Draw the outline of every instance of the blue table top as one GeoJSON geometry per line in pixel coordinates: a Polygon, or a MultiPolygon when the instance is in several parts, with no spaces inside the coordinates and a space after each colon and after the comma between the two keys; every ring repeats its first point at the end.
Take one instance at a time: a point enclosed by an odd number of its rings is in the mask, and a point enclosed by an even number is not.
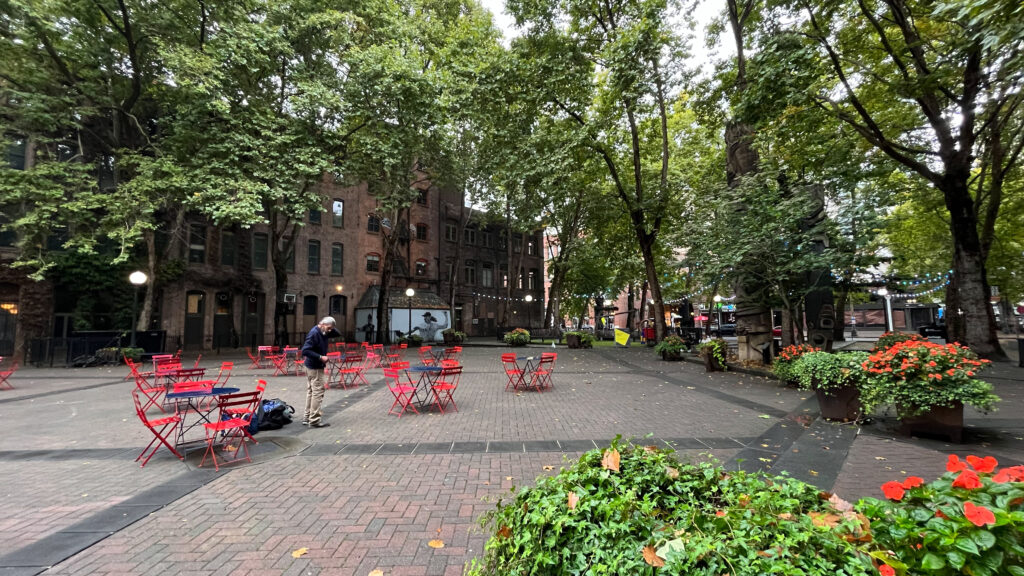
{"type": "Polygon", "coordinates": [[[205,389],[206,390],[201,389],[178,392],[167,393],[165,396],[171,399],[178,399],[213,396],[217,396],[236,393],[240,389],[236,387],[217,387],[219,388],[205,389]]]}
{"type": "Polygon", "coordinates": [[[443,369],[438,366],[432,366],[419,365],[415,366],[412,366],[406,370],[416,372],[425,372],[440,371],[443,369]]]}

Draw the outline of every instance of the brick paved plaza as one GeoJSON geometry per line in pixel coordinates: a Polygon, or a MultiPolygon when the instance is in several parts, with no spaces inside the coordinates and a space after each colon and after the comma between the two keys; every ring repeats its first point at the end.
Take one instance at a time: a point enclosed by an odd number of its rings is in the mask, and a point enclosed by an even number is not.
{"type": "MultiPolygon", "coordinates": [[[[135,417],[126,367],[59,369],[22,368],[12,380],[15,390],[0,391],[0,574],[313,574],[366,575],[377,568],[387,575],[459,575],[471,559],[480,557],[486,536],[477,525],[477,518],[513,487],[532,485],[538,475],[553,473],[586,450],[607,445],[617,434],[640,443],[675,446],[681,458],[716,458],[726,466],[786,472],[850,499],[880,495],[879,484],[911,473],[930,479],[942,473],[946,454],[991,454],[1003,464],[1024,464],[1024,370],[1004,362],[986,374],[1003,400],[997,412],[986,416],[967,409],[968,434],[961,445],[894,434],[892,418],[882,417],[861,428],[818,420],[814,397],[769,379],[734,372],[706,374],[696,362],[661,363],[648,348],[560,350],[553,390],[543,393],[506,391],[497,347],[469,347],[464,354],[465,373],[456,395],[459,413],[386,416],[392,400],[379,369],[370,372],[370,386],[348,391],[330,389],[325,399],[325,429],[309,429],[297,424],[258,434],[253,464],[196,468],[202,451],[191,452],[183,463],[163,449],[142,469],[133,461],[151,437],[135,417]],[[438,550],[426,544],[435,538],[446,543],[438,550]],[[309,552],[295,559],[291,553],[303,547],[309,552]]],[[[227,359],[237,361],[231,383],[247,391],[259,377],[268,379],[267,398],[281,397],[301,411],[305,382],[301,376],[270,376],[272,370],[250,370],[240,357],[204,357],[203,366],[212,367],[227,359]]]]}

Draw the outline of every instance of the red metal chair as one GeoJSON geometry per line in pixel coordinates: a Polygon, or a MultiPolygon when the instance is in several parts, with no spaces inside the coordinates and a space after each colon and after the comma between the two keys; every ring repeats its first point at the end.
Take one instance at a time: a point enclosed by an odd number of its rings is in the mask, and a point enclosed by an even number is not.
{"type": "Polygon", "coordinates": [[[396,406],[400,407],[398,414],[399,419],[405,411],[410,409],[417,414],[420,413],[412,403],[415,398],[416,386],[407,376],[404,380],[402,377],[404,370],[392,367],[383,369],[386,385],[393,395],[395,399],[389,410],[388,415],[393,414],[396,406]]]}
{"type": "Polygon", "coordinates": [[[13,385],[9,382],[9,378],[17,371],[18,367],[18,363],[14,362],[10,368],[6,369],[0,370],[0,389],[14,389],[13,385]]]}
{"type": "Polygon", "coordinates": [[[553,385],[551,377],[555,367],[555,362],[557,358],[557,353],[552,353],[546,352],[541,354],[540,360],[536,368],[530,374],[531,377],[529,386],[539,391],[546,388],[551,388],[553,385]]]}
{"type": "Polygon", "coordinates": [[[251,362],[249,369],[257,369],[262,368],[261,363],[261,359],[260,354],[258,351],[254,354],[252,350],[246,347],[246,352],[251,362]]]}
{"type": "Polygon", "coordinates": [[[232,373],[234,363],[230,361],[226,361],[221,364],[217,377],[215,381],[214,387],[225,387],[232,373]]]}
{"type": "Polygon", "coordinates": [[[517,358],[515,353],[502,353],[501,358],[502,364],[508,380],[505,388],[506,392],[510,386],[515,390],[519,390],[519,385],[522,383],[524,375],[522,370],[517,363],[517,358]]]}
{"type": "Polygon", "coordinates": [[[290,371],[288,363],[289,359],[287,355],[283,353],[266,356],[272,363],[275,369],[273,376],[284,375],[290,375],[290,371]]]}
{"type": "MultiPolygon", "coordinates": [[[[246,407],[242,406],[233,406],[223,407],[222,405],[221,410],[222,414],[227,414],[233,417],[241,417],[248,413],[246,407]]],[[[258,378],[257,383],[256,391],[259,395],[259,400],[256,404],[257,411],[259,407],[267,385],[266,381],[258,378]]]]}
{"type": "Polygon", "coordinates": [[[139,390],[132,390],[132,395],[137,415],[142,423],[153,433],[154,437],[135,460],[136,462],[145,457],[139,467],[144,467],[159,448],[161,444],[167,447],[174,455],[183,460],[184,458],[168,440],[176,437],[175,433],[181,422],[181,417],[177,412],[157,419],[150,419],[143,408],[139,390]]]}
{"type": "Polygon", "coordinates": [[[381,368],[386,358],[383,344],[373,344],[368,351],[375,355],[372,365],[368,365],[366,369],[375,368],[381,368]]]}
{"type": "Polygon", "coordinates": [[[432,354],[432,346],[421,346],[419,349],[419,355],[421,363],[426,366],[432,366],[436,363],[432,354]]]}
{"type": "Polygon", "coordinates": [[[130,373],[123,379],[127,381],[133,379],[138,380],[140,377],[148,380],[148,378],[154,375],[153,371],[140,372],[140,368],[141,364],[136,363],[130,358],[124,357],[126,365],[130,368],[130,373]]]}
{"type": "Polygon", "coordinates": [[[376,354],[368,352],[365,357],[361,357],[354,355],[346,355],[342,361],[341,366],[338,370],[339,382],[343,389],[348,389],[349,386],[358,387],[359,383],[369,384],[364,376],[367,366],[371,365],[375,360],[376,354]]]}
{"type": "Polygon", "coordinates": [[[454,346],[445,349],[441,359],[443,360],[445,359],[450,360],[460,361],[463,349],[461,346],[454,346]]]}
{"type": "Polygon", "coordinates": [[[442,414],[444,413],[444,407],[451,405],[458,412],[457,406],[454,401],[453,394],[457,388],[461,379],[462,367],[460,366],[444,367],[431,389],[435,397],[435,403],[442,414]]]}
{"type": "Polygon", "coordinates": [[[221,396],[218,400],[218,405],[220,409],[220,416],[217,421],[203,424],[206,431],[207,449],[199,465],[201,468],[209,455],[215,464],[215,470],[219,472],[219,465],[214,444],[219,444],[225,448],[229,447],[232,441],[237,439],[239,444],[234,450],[235,458],[223,461],[229,463],[241,460],[239,453],[243,453],[247,461],[252,462],[249,454],[247,440],[257,445],[258,443],[247,430],[258,407],[263,392],[255,391],[221,396]],[[238,416],[232,416],[233,411],[238,416]]]}
{"type": "Polygon", "coordinates": [[[145,405],[141,407],[144,412],[152,406],[157,406],[160,411],[166,413],[161,399],[166,392],[166,388],[162,385],[158,386],[153,385],[144,377],[140,375],[135,380],[137,392],[143,395],[146,399],[145,405]]]}

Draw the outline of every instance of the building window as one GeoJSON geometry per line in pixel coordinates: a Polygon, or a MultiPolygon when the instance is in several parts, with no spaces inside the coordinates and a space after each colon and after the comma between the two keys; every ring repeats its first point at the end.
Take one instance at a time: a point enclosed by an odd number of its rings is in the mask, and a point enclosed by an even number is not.
{"type": "Polygon", "coordinates": [[[522,250],[522,236],[518,234],[513,237],[513,251],[516,253],[520,253],[522,250]]]}
{"type": "Polygon", "coordinates": [[[477,241],[477,230],[472,228],[465,228],[464,231],[464,243],[467,245],[476,245],[477,241]]]}
{"type": "Polygon", "coordinates": [[[415,262],[415,275],[421,277],[426,276],[427,272],[427,261],[424,259],[420,259],[415,262]]]}
{"type": "Polygon", "coordinates": [[[232,267],[236,265],[237,245],[237,237],[233,232],[223,231],[221,233],[221,265],[232,267]]]}
{"type": "Polygon", "coordinates": [[[517,275],[518,281],[518,289],[525,289],[526,285],[526,272],[524,268],[520,268],[517,275]]]}
{"type": "Polygon", "coordinates": [[[204,264],[206,256],[206,228],[204,225],[190,224],[189,239],[188,262],[191,264],[204,264]]]}
{"type": "Polygon", "coordinates": [[[464,283],[467,285],[476,285],[476,265],[474,260],[466,260],[464,266],[464,283]]]}
{"type": "Polygon", "coordinates": [[[308,295],[303,298],[303,314],[307,316],[316,316],[318,313],[317,309],[318,307],[318,298],[314,295],[308,295]]]}
{"type": "Polygon", "coordinates": [[[501,286],[503,288],[508,288],[509,284],[509,280],[508,271],[506,265],[502,265],[500,268],[501,286]]]}
{"type": "Polygon", "coordinates": [[[481,285],[484,287],[493,287],[493,264],[489,262],[483,262],[481,270],[481,285]]]}
{"type": "Polygon", "coordinates": [[[481,235],[482,245],[487,248],[491,248],[493,245],[493,235],[489,232],[483,232],[481,235]]]}
{"type": "Polygon", "coordinates": [[[367,231],[371,233],[378,233],[380,230],[380,220],[377,216],[373,215],[369,215],[367,222],[367,231]]]}
{"type": "Polygon", "coordinates": [[[266,233],[255,233],[253,236],[253,268],[259,270],[266,270],[268,266],[268,237],[266,233]]]}
{"type": "Polygon", "coordinates": [[[528,289],[532,291],[538,289],[537,283],[538,275],[538,271],[535,269],[530,269],[528,276],[528,289]]]}
{"type": "Polygon", "coordinates": [[[507,239],[503,231],[502,233],[499,234],[498,241],[498,250],[505,250],[507,247],[507,239]]]}
{"type": "MultiPolygon", "coordinates": [[[[329,314],[337,318],[337,317],[344,316],[346,307],[345,305],[346,297],[341,295],[332,295],[329,299],[329,314]]],[[[339,324],[341,323],[339,319],[339,324]]]]}
{"type": "Polygon", "coordinates": [[[309,216],[308,218],[311,225],[322,225],[322,210],[319,208],[315,209],[311,209],[309,212],[309,216]]]}
{"type": "Polygon", "coordinates": [[[537,254],[536,253],[536,244],[534,240],[530,239],[527,243],[527,254],[532,256],[537,254]]]}
{"type": "Polygon", "coordinates": [[[428,228],[426,224],[420,223],[415,224],[416,232],[416,240],[428,241],[428,228]]]}
{"type": "Polygon", "coordinates": [[[450,222],[445,224],[445,239],[452,242],[457,241],[457,228],[455,224],[450,222]]]}
{"type": "Polygon", "coordinates": [[[332,227],[344,228],[344,201],[336,198],[332,203],[332,227]]]}
{"type": "Polygon", "coordinates": [[[379,273],[380,269],[380,256],[376,254],[370,254],[366,256],[366,272],[379,273]]]}
{"type": "Polygon", "coordinates": [[[308,274],[320,274],[320,242],[317,240],[308,240],[308,274]]]}
{"type": "Polygon", "coordinates": [[[333,243],[331,250],[331,275],[338,276],[343,275],[343,261],[344,252],[342,243],[333,243]]]}
{"type": "Polygon", "coordinates": [[[418,205],[426,206],[428,203],[428,190],[418,190],[418,196],[416,201],[418,205]]]}

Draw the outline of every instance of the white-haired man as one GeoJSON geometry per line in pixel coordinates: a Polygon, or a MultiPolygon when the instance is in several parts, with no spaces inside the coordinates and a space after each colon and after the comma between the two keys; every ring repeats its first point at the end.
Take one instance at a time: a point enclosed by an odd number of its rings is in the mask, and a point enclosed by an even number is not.
{"type": "Polygon", "coordinates": [[[335,330],[336,322],[333,317],[326,316],[314,327],[308,333],[301,350],[307,378],[307,390],[305,407],[302,423],[315,428],[330,426],[329,423],[322,422],[321,406],[325,390],[325,370],[327,359],[329,338],[341,335],[335,330]]]}

